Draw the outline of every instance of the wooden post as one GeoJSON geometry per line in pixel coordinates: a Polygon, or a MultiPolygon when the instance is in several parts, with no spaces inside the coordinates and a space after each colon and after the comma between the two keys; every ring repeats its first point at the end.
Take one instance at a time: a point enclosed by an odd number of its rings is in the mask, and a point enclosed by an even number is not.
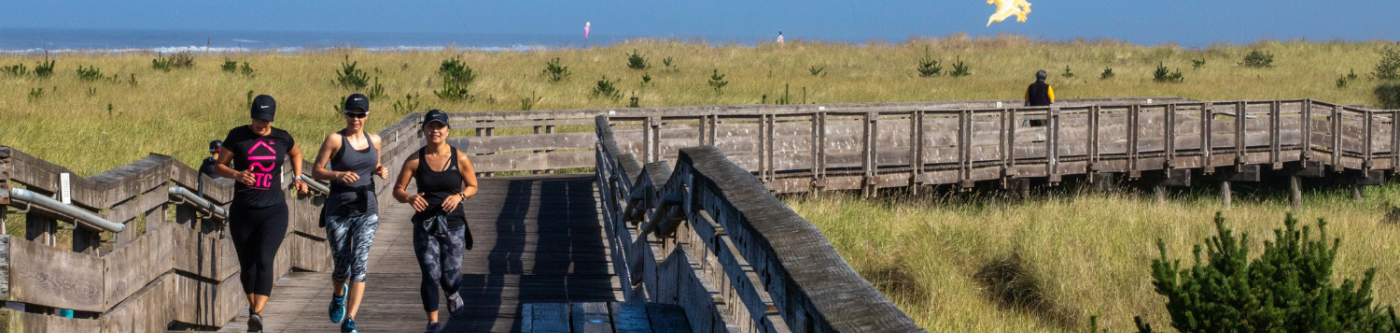
{"type": "MultiPolygon", "coordinates": [[[[538,124],[538,122],[543,121],[540,119],[533,119],[537,124],[533,126],[533,134],[537,135],[541,134],[542,126],[538,124]]],[[[534,174],[539,174],[543,171],[539,170],[532,170],[531,173],[534,174]]],[[[543,152],[542,150],[534,150],[533,153],[535,154],[539,154],[543,152]]]]}
{"type": "Polygon", "coordinates": [[[1300,177],[1296,175],[1289,175],[1290,201],[1291,206],[1294,211],[1299,211],[1302,207],[1302,195],[1301,190],[1300,177]]]}
{"type": "Polygon", "coordinates": [[[1372,165],[1372,144],[1373,140],[1372,125],[1374,114],[1368,110],[1362,110],[1363,117],[1363,132],[1362,136],[1363,144],[1363,159],[1362,168],[1363,172],[1370,170],[1372,165]]]}
{"type": "Polygon", "coordinates": [[[1202,105],[1201,114],[1202,127],[1201,134],[1201,145],[1202,157],[1201,164],[1202,172],[1208,174],[1213,173],[1213,164],[1211,160],[1212,145],[1211,140],[1213,118],[1212,105],[1209,101],[1202,105]]]}
{"type": "Polygon", "coordinates": [[[1047,138],[1047,178],[1051,184],[1058,183],[1061,179],[1058,168],[1058,154],[1060,125],[1059,118],[1059,108],[1052,105],[1047,117],[1046,129],[1048,133],[1047,138]]]}
{"type": "MultiPolygon", "coordinates": [[[[58,230],[57,220],[45,214],[37,212],[31,207],[30,212],[26,214],[26,240],[39,242],[46,245],[55,246],[56,234],[58,230]]],[[[28,189],[36,195],[48,196],[52,196],[52,194],[39,189],[32,188],[28,189]]]]}
{"type": "Polygon", "coordinates": [[[862,195],[866,198],[871,198],[875,197],[875,185],[876,151],[875,142],[877,128],[876,122],[879,114],[875,112],[870,112],[865,115],[864,124],[865,123],[862,143],[864,152],[864,157],[862,161],[863,178],[862,195]]]}
{"type": "Polygon", "coordinates": [[[1281,155],[1281,144],[1282,146],[1280,131],[1281,133],[1281,106],[1279,101],[1275,100],[1270,103],[1270,120],[1269,124],[1270,138],[1270,160],[1271,168],[1277,170],[1282,168],[1281,155]]]}
{"type": "Polygon", "coordinates": [[[1128,140],[1128,163],[1127,168],[1131,177],[1135,177],[1140,176],[1140,170],[1137,162],[1139,149],[1138,144],[1139,140],[1140,126],[1139,120],[1140,116],[1140,106],[1136,104],[1129,106],[1127,120],[1128,140]]]}
{"type": "Polygon", "coordinates": [[[644,118],[643,122],[642,163],[643,165],[653,162],[652,149],[652,145],[654,145],[652,132],[654,131],[654,125],[655,117],[644,118]]]}
{"type": "Polygon", "coordinates": [[[1302,143],[1300,161],[1305,162],[1309,160],[1310,153],[1312,149],[1311,144],[1311,118],[1310,114],[1312,103],[1310,99],[1306,99],[1303,103],[1301,110],[1300,130],[1302,143]]]}
{"type": "Polygon", "coordinates": [[[1176,103],[1172,103],[1165,106],[1164,117],[1164,151],[1166,155],[1164,169],[1169,170],[1173,169],[1175,164],[1176,151],[1175,142],[1176,135],[1175,130],[1176,103]]]}
{"type": "Polygon", "coordinates": [[[1391,133],[1390,148],[1391,166],[1392,170],[1400,170],[1400,111],[1394,111],[1390,113],[1391,119],[1391,133]]]}
{"type": "Polygon", "coordinates": [[[1361,202],[1364,198],[1363,196],[1364,190],[1364,185],[1358,184],[1352,184],[1351,189],[1353,200],[1357,202],[1361,202]]]}
{"type": "Polygon", "coordinates": [[[1153,187],[1154,201],[1158,203],[1165,203],[1167,199],[1167,188],[1164,182],[1158,181],[1153,187]]]}
{"type": "Polygon", "coordinates": [[[817,139],[817,143],[818,163],[817,167],[818,175],[816,176],[820,186],[825,186],[826,172],[827,165],[826,142],[827,116],[826,112],[819,112],[817,116],[818,120],[817,139]]]}
{"type": "MultiPolygon", "coordinates": [[[[555,125],[545,125],[545,134],[554,134],[555,132],[555,125]]],[[[555,169],[551,168],[545,170],[546,175],[547,174],[553,174],[555,173],[555,169]]],[[[545,150],[545,154],[551,153],[555,150],[545,150]]]]}
{"type": "Polygon", "coordinates": [[[922,112],[917,110],[910,113],[909,117],[910,127],[910,141],[909,145],[910,153],[910,174],[909,185],[911,194],[917,195],[919,188],[919,178],[922,168],[922,128],[921,124],[922,112]]]}
{"type": "Polygon", "coordinates": [[[1343,110],[1341,106],[1334,105],[1332,108],[1332,127],[1331,134],[1332,168],[1334,172],[1340,172],[1345,168],[1341,165],[1342,155],[1342,112],[1343,110]]]}
{"type": "Polygon", "coordinates": [[[1245,162],[1246,142],[1245,129],[1246,125],[1245,121],[1247,116],[1247,104],[1244,102],[1239,102],[1236,104],[1235,134],[1235,171],[1241,171],[1245,162]]]}
{"type": "Polygon", "coordinates": [[[1221,196],[1222,204],[1222,210],[1230,210],[1232,198],[1231,183],[1229,180],[1222,180],[1220,183],[1221,196]]]}
{"type": "Polygon", "coordinates": [[[72,231],[72,248],[73,252],[97,255],[97,250],[100,246],[100,230],[92,229],[75,223],[74,229],[72,231]]]}

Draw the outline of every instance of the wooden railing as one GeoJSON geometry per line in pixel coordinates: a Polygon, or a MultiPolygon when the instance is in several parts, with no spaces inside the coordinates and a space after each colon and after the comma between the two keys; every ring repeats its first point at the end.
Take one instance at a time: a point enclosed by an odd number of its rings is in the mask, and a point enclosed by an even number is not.
{"type": "Polygon", "coordinates": [[[1256,173],[1260,166],[1275,169],[1294,167],[1299,175],[1320,175],[1323,165],[1337,172],[1355,173],[1362,184],[1371,184],[1400,164],[1392,147],[1400,146],[1400,122],[1393,122],[1400,110],[1377,110],[1305,100],[1199,102],[1161,99],[1153,102],[1119,103],[1041,107],[947,109],[914,108],[875,110],[808,110],[797,112],[757,112],[726,114],[664,114],[609,117],[621,152],[637,155],[641,163],[678,160],[680,148],[702,145],[716,145],[734,163],[758,176],[771,191],[782,193],[822,190],[860,190],[872,196],[878,188],[949,184],[970,187],[980,181],[1042,178],[1056,184],[1063,176],[1120,173],[1135,179],[1150,171],[1165,178],[1176,176],[1189,177],[1193,168],[1198,175],[1256,173]]]}
{"type": "Polygon", "coordinates": [[[672,170],[665,161],[640,166],[631,155],[620,151],[607,116],[597,117],[597,175],[604,218],[615,266],[630,300],[682,305],[695,332],[909,332],[924,331],[882,294],[850,268],[818,230],[777,199],[751,173],[730,162],[718,149],[710,146],[679,149],[676,167],[672,170]]]}
{"type": "MultiPolygon", "coordinates": [[[[10,332],[135,332],[162,331],[173,327],[218,328],[247,307],[236,273],[240,270],[231,243],[224,240],[224,217],[186,201],[186,205],[172,202],[171,185],[196,190],[202,178],[204,184],[203,199],[224,207],[232,197],[232,181],[210,179],[168,156],[153,154],[136,162],[87,178],[70,176],[68,194],[72,206],[96,214],[103,219],[127,225],[116,233],[108,233],[74,221],[72,217],[37,205],[14,202],[0,202],[6,208],[24,209],[25,238],[0,235],[0,295],[5,307],[0,310],[0,328],[10,332]],[[71,249],[56,248],[58,231],[71,229],[71,249]],[[56,315],[63,310],[73,310],[73,318],[56,315]],[[144,223],[144,231],[134,226],[144,223]]],[[[287,199],[291,216],[288,234],[277,257],[274,269],[278,277],[294,269],[322,271],[331,267],[323,230],[315,224],[323,192],[302,199],[290,194],[287,199]]],[[[43,195],[63,194],[60,179],[72,171],[8,147],[0,146],[0,190],[7,191],[10,186],[24,186],[27,190],[43,195]]],[[[7,214],[0,214],[0,224],[6,224],[7,214]]],[[[283,178],[292,177],[288,167],[283,178]]]]}

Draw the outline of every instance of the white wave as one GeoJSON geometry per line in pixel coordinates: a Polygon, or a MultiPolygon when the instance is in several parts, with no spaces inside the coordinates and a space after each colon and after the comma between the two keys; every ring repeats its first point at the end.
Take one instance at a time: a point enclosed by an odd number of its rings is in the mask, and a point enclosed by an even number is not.
{"type": "Polygon", "coordinates": [[[261,42],[256,40],[238,39],[231,39],[232,41],[242,43],[261,43],[261,42]]]}

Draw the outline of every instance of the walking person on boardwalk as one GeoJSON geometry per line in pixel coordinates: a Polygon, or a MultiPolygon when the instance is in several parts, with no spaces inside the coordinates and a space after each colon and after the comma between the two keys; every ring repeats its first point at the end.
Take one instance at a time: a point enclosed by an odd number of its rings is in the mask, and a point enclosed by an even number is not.
{"type": "Polygon", "coordinates": [[[308,188],[302,180],[302,154],[289,132],[271,126],[276,112],[276,101],[269,95],[259,95],[253,101],[251,108],[251,124],[232,128],[223,141],[225,149],[219,152],[215,170],[221,177],[235,179],[234,196],[229,209],[228,224],[230,237],[236,252],[240,267],[240,282],[249,302],[248,332],[261,332],[263,327],[261,313],[267,302],[274,284],[274,259],[288,229],[288,206],[283,192],[282,171],[285,163],[290,161],[294,175],[293,182],[298,194],[305,194],[308,188]]]}
{"type": "Polygon", "coordinates": [[[388,177],[388,170],[380,163],[381,141],[380,136],[365,131],[364,125],[369,114],[369,102],[366,96],[356,93],[347,97],[343,111],[346,127],[339,131],[328,134],[313,164],[312,177],[330,182],[330,193],[323,208],[321,223],[326,230],[327,240],[332,250],[334,266],[332,277],[333,295],[328,309],[331,322],[341,323],[341,332],[358,332],[355,328],[355,318],[364,293],[368,257],[379,223],[377,201],[373,176],[388,177]]]}
{"type": "Polygon", "coordinates": [[[473,166],[464,153],[447,144],[446,140],[451,131],[447,114],[439,110],[431,110],[424,116],[421,129],[427,145],[405,160],[392,193],[400,203],[410,203],[416,213],[412,216],[414,249],[422,274],[420,293],[428,321],[425,333],[436,333],[442,330],[438,314],[439,287],[446,294],[449,316],[457,313],[465,305],[458,292],[463,251],[471,249],[472,239],[466,224],[463,202],[477,193],[478,188],[473,166]],[[417,194],[406,193],[409,181],[414,181],[419,189],[417,194]]]}
{"type": "Polygon", "coordinates": [[[1027,89],[1025,96],[1025,106],[1048,106],[1054,103],[1054,93],[1053,89],[1049,84],[1045,83],[1048,73],[1043,70],[1039,70],[1036,74],[1036,82],[1030,85],[1027,89]]]}

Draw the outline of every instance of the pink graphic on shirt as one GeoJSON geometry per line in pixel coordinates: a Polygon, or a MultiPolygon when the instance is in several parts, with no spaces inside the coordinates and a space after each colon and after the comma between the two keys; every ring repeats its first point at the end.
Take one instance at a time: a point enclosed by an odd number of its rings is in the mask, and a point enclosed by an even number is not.
{"type": "Polygon", "coordinates": [[[247,152],[247,160],[252,161],[270,161],[265,164],[262,162],[253,162],[249,164],[248,170],[252,171],[254,178],[254,184],[248,186],[255,189],[265,190],[272,187],[271,181],[273,176],[270,172],[276,167],[276,151],[273,147],[272,141],[263,141],[259,140],[247,152]],[[260,151],[259,147],[266,148],[260,151]]]}

